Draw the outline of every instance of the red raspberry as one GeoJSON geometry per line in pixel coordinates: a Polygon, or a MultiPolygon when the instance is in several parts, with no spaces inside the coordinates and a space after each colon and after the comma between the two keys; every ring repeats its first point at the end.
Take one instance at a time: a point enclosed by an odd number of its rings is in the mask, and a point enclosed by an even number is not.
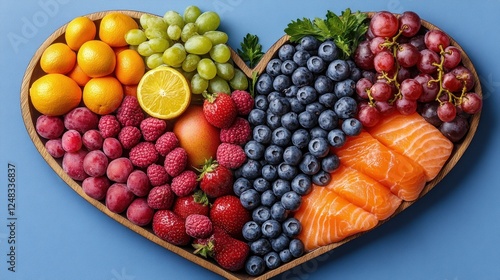
{"type": "Polygon", "coordinates": [[[177,196],[182,197],[186,196],[192,193],[196,188],[198,184],[197,177],[196,173],[194,171],[190,170],[185,170],[177,176],[172,179],[171,186],[172,191],[173,191],[177,196]]]}
{"type": "Polygon", "coordinates": [[[142,136],[140,131],[137,127],[133,126],[124,126],[120,131],[118,135],[118,138],[124,149],[130,149],[139,143],[142,136]]]}
{"type": "Polygon", "coordinates": [[[247,116],[253,108],[254,104],[254,100],[250,93],[246,91],[242,90],[236,90],[232,92],[231,97],[236,105],[238,113],[238,115],[243,116],[247,116]]]}
{"type": "Polygon", "coordinates": [[[178,175],[183,171],[184,171],[187,165],[187,161],[188,159],[187,152],[181,147],[177,147],[167,154],[164,161],[164,167],[169,175],[173,177],[174,177],[178,175]]]}
{"type": "Polygon", "coordinates": [[[145,168],[154,163],[159,159],[159,155],[155,148],[154,144],[150,142],[140,142],[130,150],[129,158],[134,166],[141,168],[145,168]]]}
{"type": "Polygon", "coordinates": [[[246,156],[244,151],[242,147],[238,145],[234,144],[226,143],[222,143],[217,147],[216,158],[217,162],[221,165],[231,169],[236,169],[243,165],[246,160],[246,156]]]}
{"type": "Polygon", "coordinates": [[[165,184],[169,180],[169,176],[165,169],[162,165],[154,164],[150,164],[147,168],[146,172],[152,186],[159,186],[165,184]]]}
{"type": "Polygon", "coordinates": [[[194,238],[207,238],[212,234],[213,230],[213,226],[210,218],[204,215],[196,214],[192,214],[187,217],[185,221],[186,233],[190,236],[194,238]]]}
{"type": "Polygon", "coordinates": [[[148,204],[151,208],[160,210],[163,209],[170,209],[174,203],[175,195],[172,191],[170,186],[167,184],[163,184],[165,185],[157,186],[151,189],[148,195],[147,200],[148,204]]]}
{"type": "Polygon", "coordinates": [[[167,123],[163,120],[152,117],[149,117],[141,121],[140,125],[140,129],[142,133],[144,140],[153,142],[157,140],[165,131],[167,127],[167,123]]]}
{"type": "Polygon", "coordinates": [[[98,128],[103,138],[116,137],[120,131],[121,127],[121,126],[117,119],[114,115],[104,115],[99,119],[98,128]]]}
{"type": "Polygon", "coordinates": [[[177,137],[174,133],[169,131],[170,132],[166,132],[157,139],[155,143],[155,147],[157,151],[158,151],[160,155],[165,156],[171,151],[175,148],[179,146],[179,141],[177,137]]]}
{"type": "Polygon", "coordinates": [[[138,127],[144,118],[144,114],[138,102],[136,97],[127,95],[124,98],[121,105],[117,110],[116,116],[118,120],[122,126],[134,126],[138,127]]]}
{"type": "Polygon", "coordinates": [[[220,132],[220,139],[222,143],[228,143],[240,145],[244,144],[250,139],[251,135],[251,128],[249,123],[245,118],[238,117],[235,121],[230,127],[221,129],[220,132]]]}

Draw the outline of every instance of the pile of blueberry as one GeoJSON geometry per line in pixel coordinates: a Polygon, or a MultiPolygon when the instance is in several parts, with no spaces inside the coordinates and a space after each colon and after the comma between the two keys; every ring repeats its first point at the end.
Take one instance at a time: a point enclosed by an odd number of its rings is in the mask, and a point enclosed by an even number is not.
{"type": "Polygon", "coordinates": [[[321,42],[313,37],[306,36],[297,44],[284,44],[278,51],[277,56],[268,63],[265,72],[260,75],[255,86],[255,105],[248,118],[253,130],[252,138],[244,147],[248,160],[237,172],[237,179],[234,184],[234,190],[244,207],[252,211],[253,220],[247,223],[243,230],[244,237],[249,243],[253,255],[247,261],[247,272],[252,275],[260,274],[267,268],[271,269],[302,255],[304,251],[302,243],[296,238],[301,229],[300,223],[290,214],[299,208],[302,196],[310,192],[312,184],[323,186],[330,182],[330,173],[339,167],[339,157],[331,152],[331,147],[339,147],[343,145],[347,136],[360,134],[362,124],[355,118],[357,113],[357,102],[355,98],[355,84],[361,77],[361,72],[352,61],[339,58],[340,51],[332,40],[321,42]]]}

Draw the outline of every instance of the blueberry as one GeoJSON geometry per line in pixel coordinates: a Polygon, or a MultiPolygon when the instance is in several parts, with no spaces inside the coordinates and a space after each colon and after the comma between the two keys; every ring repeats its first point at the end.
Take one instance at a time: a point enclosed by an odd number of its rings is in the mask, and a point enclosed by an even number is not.
{"type": "Polygon", "coordinates": [[[258,142],[263,144],[267,144],[271,141],[271,137],[272,131],[268,126],[264,125],[258,125],[254,127],[253,132],[253,139],[258,142]]]}
{"type": "Polygon", "coordinates": [[[320,43],[319,40],[312,36],[311,36],[307,35],[309,36],[305,36],[300,40],[300,44],[304,50],[311,51],[316,50],[318,47],[320,43]]]}
{"type": "Polygon", "coordinates": [[[275,252],[279,252],[287,248],[288,248],[290,240],[288,236],[283,233],[281,234],[275,238],[270,240],[270,241],[272,248],[275,252]]]}
{"type": "Polygon", "coordinates": [[[296,146],[293,145],[286,148],[285,149],[283,153],[283,159],[284,163],[292,165],[298,165],[302,157],[302,151],[296,146]]]}
{"type": "Polygon", "coordinates": [[[299,50],[295,52],[292,59],[299,67],[305,67],[307,64],[307,60],[311,57],[310,53],[304,50],[299,50]]]}
{"type": "Polygon", "coordinates": [[[295,85],[291,85],[283,91],[285,97],[291,98],[295,98],[298,91],[299,87],[295,85]]]}
{"type": "MultiPolygon", "coordinates": [[[[311,85],[314,81],[314,76],[306,67],[300,66],[302,67],[299,67],[293,72],[291,77],[292,81],[293,84],[300,87],[302,86],[311,85]]],[[[271,88],[272,86],[272,81],[271,83],[271,88]]]]}
{"type": "Polygon", "coordinates": [[[348,63],[344,60],[336,59],[329,64],[326,71],[326,75],[331,79],[336,82],[344,80],[349,77],[350,73],[350,71],[348,63]]]}
{"type": "Polygon", "coordinates": [[[261,193],[271,188],[271,183],[265,179],[261,177],[259,177],[253,181],[253,188],[259,192],[261,193]]]}
{"type": "Polygon", "coordinates": [[[234,181],[233,186],[233,190],[236,196],[238,196],[238,197],[245,191],[252,188],[252,183],[247,179],[243,177],[239,177],[234,181]]]}
{"type": "Polygon", "coordinates": [[[243,164],[242,169],[242,173],[241,175],[246,178],[252,180],[258,177],[261,173],[261,164],[257,161],[249,159],[246,163],[243,164]]]}
{"type": "Polygon", "coordinates": [[[330,173],[326,172],[323,170],[319,170],[316,174],[312,175],[312,182],[316,185],[321,186],[325,186],[330,182],[331,178],[331,177],[330,173]]]}
{"type": "Polygon", "coordinates": [[[266,120],[265,122],[270,129],[275,129],[281,126],[281,118],[280,116],[273,113],[268,109],[268,110],[266,113],[266,120]]]}
{"type": "Polygon", "coordinates": [[[286,60],[282,62],[281,67],[281,72],[282,74],[290,76],[298,67],[297,63],[292,60],[286,60]]]}
{"type": "Polygon", "coordinates": [[[318,125],[325,130],[329,131],[337,127],[338,123],[338,117],[336,113],[332,110],[329,109],[325,110],[319,115],[318,120],[318,125]]]}
{"type": "Polygon", "coordinates": [[[286,210],[283,206],[281,202],[282,201],[278,201],[272,205],[271,208],[271,215],[272,219],[282,222],[283,221],[287,218],[289,211],[286,210]]]}
{"type": "Polygon", "coordinates": [[[318,126],[311,128],[310,131],[311,139],[314,138],[325,138],[326,140],[328,133],[328,131],[318,126]]]}
{"type": "Polygon", "coordinates": [[[300,223],[296,218],[292,217],[284,221],[282,225],[282,230],[285,235],[292,238],[296,236],[301,232],[302,228],[301,224],[300,223]]]}
{"type": "Polygon", "coordinates": [[[318,56],[312,56],[307,60],[306,65],[307,67],[312,73],[317,74],[323,72],[326,66],[325,62],[318,56]]]}
{"type": "Polygon", "coordinates": [[[316,79],[314,83],[314,87],[320,96],[321,95],[325,93],[332,92],[333,92],[334,88],[334,82],[329,78],[323,75],[319,75],[316,79]]]}
{"type": "Polygon", "coordinates": [[[312,185],[312,181],[310,177],[308,175],[301,173],[302,174],[298,174],[295,178],[294,177],[291,183],[291,189],[300,195],[304,195],[309,193],[311,190],[312,185]]]}
{"type": "Polygon", "coordinates": [[[334,109],[335,113],[342,119],[352,118],[356,116],[357,112],[357,103],[355,99],[351,97],[345,96],[346,97],[341,97],[335,104],[334,109]]]}
{"type": "Polygon", "coordinates": [[[319,47],[318,48],[318,56],[322,58],[325,62],[330,62],[334,60],[338,57],[338,49],[336,45],[333,41],[326,41],[322,43],[321,43],[319,47]]]}
{"type": "Polygon", "coordinates": [[[281,117],[281,126],[291,131],[293,131],[299,128],[300,125],[298,121],[298,114],[292,111],[285,114],[281,117]]]}
{"type": "Polygon", "coordinates": [[[272,144],[277,145],[282,147],[287,146],[290,142],[292,133],[287,129],[286,128],[281,126],[272,131],[271,142],[272,144]]]}
{"type": "Polygon", "coordinates": [[[280,146],[271,144],[266,149],[264,155],[265,160],[270,164],[279,164],[281,161],[282,163],[283,156],[283,152],[285,150],[281,147],[280,146]]]}
{"type": "Polygon", "coordinates": [[[272,269],[278,268],[281,264],[281,260],[278,253],[273,251],[271,252],[270,252],[264,256],[264,260],[267,267],[267,268],[272,269]]]}
{"type": "Polygon", "coordinates": [[[268,103],[269,102],[273,100],[273,99],[281,97],[281,93],[277,91],[274,90],[270,92],[267,96],[268,103]]]}
{"type": "Polygon", "coordinates": [[[266,95],[272,91],[273,89],[272,81],[273,82],[272,78],[269,74],[265,73],[264,73],[260,75],[256,83],[255,88],[258,94],[262,94],[266,95]]]}
{"type": "Polygon", "coordinates": [[[276,196],[281,198],[283,195],[291,190],[290,181],[282,179],[276,179],[272,184],[272,188],[273,192],[276,196]]]}
{"type": "Polygon", "coordinates": [[[356,83],[353,80],[349,79],[345,79],[347,80],[340,81],[335,84],[334,88],[334,92],[338,98],[340,98],[346,96],[352,96],[354,95],[356,83]]]}
{"type": "Polygon", "coordinates": [[[245,272],[252,276],[256,276],[260,275],[265,271],[266,267],[265,260],[261,257],[253,255],[252,255],[246,260],[245,265],[245,272]]]}
{"type": "Polygon", "coordinates": [[[265,149],[265,146],[255,140],[251,140],[246,143],[244,147],[244,151],[246,155],[249,159],[258,160],[259,160],[263,157],[265,149]]]}
{"type": "Polygon", "coordinates": [[[291,111],[298,114],[299,113],[305,110],[305,105],[300,102],[296,97],[292,97],[294,98],[289,98],[290,108],[291,111]]]}
{"type": "Polygon", "coordinates": [[[325,93],[319,96],[318,101],[319,103],[323,105],[327,108],[333,108],[338,99],[336,95],[334,93],[328,92],[330,93],[325,93]]]}
{"type": "Polygon", "coordinates": [[[293,258],[293,256],[288,248],[279,252],[279,255],[282,262],[285,263],[290,262],[293,258]]]}
{"type": "Polygon", "coordinates": [[[274,77],[280,74],[281,74],[281,66],[282,62],[280,59],[276,58],[272,59],[271,59],[266,66],[266,73],[270,75],[272,77],[274,77]]]}
{"type": "Polygon", "coordinates": [[[243,207],[248,210],[252,210],[259,206],[260,204],[260,194],[254,189],[249,189],[245,191],[240,195],[240,201],[243,207]]]}
{"type": "MultiPolygon", "coordinates": [[[[282,227],[280,223],[278,221],[271,219],[267,219],[269,220],[264,221],[261,227],[262,233],[263,236],[267,238],[275,238],[280,235],[282,231],[282,227]]],[[[269,215],[270,217],[270,212],[269,215]]]]}
{"type": "Polygon", "coordinates": [[[323,158],[321,161],[322,170],[330,173],[334,171],[338,168],[340,164],[340,160],[338,156],[336,154],[330,153],[330,154],[323,158]]]}
{"type": "Polygon", "coordinates": [[[266,112],[260,109],[255,109],[255,108],[251,110],[248,116],[248,120],[250,124],[256,125],[263,124],[266,122],[266,112]]]}
{"type": "Polygon", "coordinates": [[[281,46],[278,51],[278,57],[283,61],[289,60],[293,58],[293,54],[295,53],[295,48],[293,45],[289,44],[285,44],[281,46]]]}
{"type": "Polygon", "coordinates": [[[277,199],[272,190],[265,190],[261,195],[261,204],[265,206],[271,207],[277,200],[277,199]]]}
{"type": "Polygon", "coordinates": [[[293,257],[297,258],[303,255],[304,253],[304,245],[300,239],[293,239],[290,241],[289,248],[289,249],[293,257]]]}
{"type": "Polygon", "coordinates": [[[320,162],[316,157],[309,153],[305,153],[299,165],[299,169],[305,174],[307,175],[311,175],[315,174],[319,171],[321,167],[321,163],[320,162]]]}
{"type": "Polygon", "coordinates": [[[273,81],[273,87],[275,91],[282,92],[287,88],[291,86],[292,84],[290,77],[284,74],[279,74],[281,75],[276,76],[273,81]]]}
{"type": "Polygon", "coordinates": [[[322,158],[328,154],[330,148],[326,139],[322,137],[315,137],[317,138],[312,138],[308,145],[308,151],[314,156],[318,158],[322,158]]]}
{"type": "Polygon", "coordinates": [[[351,136],[355,136],[360,134],[362,129],[362,125],[360,121],[358,119],[354,118],[347,118],[342,124],[342,129],[346,135],[351,136]]]}
{"type": "Polygon", "coordinates": [[[302,86],[304,87],[300,87],[297,92],[297,98],[302,104],[306,105],[312,103],[317,100],[318,94],[315,88],[311,86],[302,86]]]}
{"type": "Polygon", "coordinates": [[[246,241],[254,241],[260,238],[262,234],[260,225],[255,221],[249,221],[244,224],[244,225],[242,229],[242,234],[246,241]]]}
{"type": "Polygon", "coordinates": [[[254,108],[260,109],[264,111],[268,109],[268,105],[269,103],[266,96],[264,95],[257,95],[254,99],[254,108]]]}
{"type": "Polygon", "coordinates": [[[314,127],[317,125],[318,119],[316,115],[310,112],[306,111],[304,111],[298,115],[298,118],[299,122],[303,128],[309,129],[314,127]]]}
{"type": "Polygon", "coordinates": [[[362,77],[362,73],[360,69],[356,67],[350,67],[351,70],[349,78],[354,81],[357,82],[362,77]]]}
{"type": "Polygon", "coordinates": [[[262,225],[263,223],[271,218],[270,208],[265,206],[261,206],[263,205],[259,206],[252,211],[252,219],[258,224],[262,225]]]}
{"type": "Polygon", "coordinates": [[[271,182],[278,178],[277,168],[273,165],[271,164],[267,164],[262,167],[262,178],[266,179],[267,181],[271,182]]]}
{"type": "Polygon", "coordinates": [[[343,146],[346,140],[346,136],[344,132],[340,129],[337,128],[332,130],[328,133],[327,140],[330,145],[335,148],[339,148],[339,147],[343,146]]]}
{"type": "Polygon", "coordinates": [[[300,195],[293,191],[289,191],[282,195],[281,200],[281,202],[283,206],[286,210],[294,211],[296,210],[300,207],[301,201],[301,197],[300,195]]]}
{"type": "Polygon", "coordinates": [[[317,117],[319,117],[320,113],[324,111],[325,109],[325,108],[322,104],[317,101],[311,103],[307,105],[306,106],[306,111],[307,111],[313,114],[317,117]]]}
{"type": "Polygon", "coordinates": [[[292,144],[300,149],[306,148],[310,140],[310,135],[308,131],[305,129],[301,128],[299,129],[298,129],[293,133],[291,138],[292,144]]]}
{"type": "Polygon", "coordinates": [[[272,248],[270,242],[267,238],[260,238],[250,243],[250,248],[251,252],[258,256],[263,256],[272,250],[272,248]]]}
{"type": "Polygon", "coordinates": [[[279,164],[277,168],[279,178],[286,180],[291,180],[298,174],[298,170],[296,166],[292,165],[283,162],[279,164]]]}

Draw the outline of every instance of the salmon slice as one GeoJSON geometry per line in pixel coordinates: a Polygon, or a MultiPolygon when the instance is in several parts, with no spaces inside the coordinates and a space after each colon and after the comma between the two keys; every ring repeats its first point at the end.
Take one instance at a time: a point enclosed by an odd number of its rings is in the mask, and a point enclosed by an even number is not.
{"type": "Polygon", "coordinates": [[[453,143],[448,139],[435,127],[429,123],[421,116],[417,113],[409,115],[404,115],[395,113],[385,117],[376,125],[368,130],[371,135],[385,145],[399,153],[404,155],[416,162],[424,169],[427,181],[434,179],[440,171],[452,153],[453,147],[453,143]]]}
{"type": "Polygon", "coordinates": [[[307,195],[303,197],[301,205],[294,215],[301,223],[302,229],[298,237],[304,244],[305,250],[310,251],[325,245],[340,241],[347,237],[357,233],[369,230],[376,226],[378,222],[376,216],[358,207],[344,199],[333,191],[323,187],[313,186],[313,190],[307,195]]]}
{"type": "Polygon", "coordinates": [[[426,182],[426,178],[422,167],[408,158],[388,148],[373,137],[367,131],[362,131],[359,136],[349,137],[344,145],[340,148],[333,148],[333,151],[339,156],[341,164],[351,167],[372,178],[388,188],[394,194],[400,198],[407,201],[411,201],[417,198],[424,187],[426,182]]]}
{"type": "Polygon", "coordinates": [[[352,168],[341,165],[338,169],[331,173],[331,182],[325,187],[333,191],[343,198],[357,206],[375,215],[378,220],[384,220],[393,214],[402,202],[400,198],[395,195],[387,188],[368,176],[352,168]]]}

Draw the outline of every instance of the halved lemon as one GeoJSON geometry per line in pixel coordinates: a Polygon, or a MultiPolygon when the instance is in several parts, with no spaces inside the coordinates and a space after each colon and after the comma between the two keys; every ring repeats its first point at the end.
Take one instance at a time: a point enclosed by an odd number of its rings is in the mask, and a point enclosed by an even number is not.
{"type": "Polygon", "coordinates": [[[191,100],[191,94],[189,85],[185,77],[178,71],[173,68],[166,66],[161,66],[146,72],[140,81],[137,88],[137,99],[142,109],[151,116],[161,119],[171,119],[177,117],[185,111],[189,105],[191,100]]]}

